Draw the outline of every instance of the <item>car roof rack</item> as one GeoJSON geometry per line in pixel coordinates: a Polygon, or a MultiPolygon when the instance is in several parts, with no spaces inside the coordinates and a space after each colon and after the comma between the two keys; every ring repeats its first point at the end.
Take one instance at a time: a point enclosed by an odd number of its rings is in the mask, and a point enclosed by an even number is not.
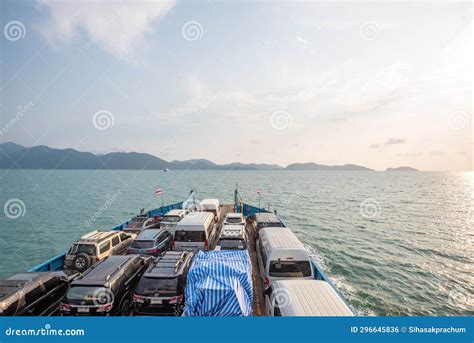
{"type": "Polygon", "coordinates": [[[88,242],[100,241],[108,238],[117,233],[117,231],[106,231],[94,230],[82,236],[79,240],[79,241],[88,242]]]}
{"type": "Polygon", "coordinates": [[[165,257],[169,257],[170,255],[167,256],[165,255],[160,256],[158,259],[152,262],[147,272],[147,274],[151,275],[155,274],[159,274],[159,272],[153,274],[153,270],[161,267],[164,268],[173,268],[174,272],[174,273],[178,272],[184,262],[185,258],[189,253],[189,252],[184,251],[179,253],[179,257],[176,252],[171,252],[174,253],[170,256],[176,256],[176,259],[165,259],[165,257]]]}

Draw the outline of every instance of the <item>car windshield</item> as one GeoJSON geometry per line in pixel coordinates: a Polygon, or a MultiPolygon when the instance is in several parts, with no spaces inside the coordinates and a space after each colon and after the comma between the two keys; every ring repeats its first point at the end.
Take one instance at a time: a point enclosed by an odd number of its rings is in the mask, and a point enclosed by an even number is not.
{"type": "Polygon", "coordinates": [[[283,227],[283,224],[280,222],[258,222],[257,225],[257,229],[259,229],[267,227],[283,227]]]}
{"type": "Polygon", "coordinates": [[[143,277],[140,281],[135,291],[135,293],[146,296],[149,295],[153,295],[157,292],[159,296],[172,295],[177,295],[177,287],[178,283],[177,278],[161,278],[143,277]]]}
{"type": "Polygon", "coordinates": [[[149,249],[154,247],[154,241],[142,240],[134,240],[131,245],[130,247],[132,248],[139,249],[149,249]]]}
{"type": "Polygon", "coordinates": [[[143,227],[144,221],[133,221],[128,224],[126,229],[124,230],[131,229],[141,229],[143,227]]]}
{"type": "Polygon", "coordinates": [[[95,245],[91,244],[74,244],[72,248],[71,249],[71,253],[75,254],[79,254],[84,253],[88,255],[96,255],[96,249],[95,245]]]}
{"type": "Polygon", "coordinates": [[[269,276],[280,277],[307,277],[311,276],[311,267],[309,261],[270,261],[269,276]]]}
{"type": "Polygon", "coordinates": [[[106,298],[111,291],[103,287],[93,286],[72,286],[68,291],[66,297],[69,300],[75,300],[92,301],[99,304],[108,302],[106,298]]]}
{"type": "Polygon", "coordinates": [[[206,239],[205,232],[201,231],[176,231],[175,234],[175,241],[178,242],[204,242],[206,239]]]}
{"type": "Polygon", "coordinates": [[[220,239],[217,245],[221,247],[221,250],[243,250],[247,249],[247,244],[244,240],[238,239],[220,239]]]}
{"type": "Polygon", "coordinates": [[[142,230],[141,226],[140,228],[127,228],[123,230],[124,232],[129,233],[140,233],[142,230]]]}
{"type": "Polygon", "coordinates": [[[205,209],[205,212],[213,213],[216,217],[217,215],[217,211],[212,209],[205,209]]]}
{"type": "Polygon", "coordinates": [[[162,221],[165,222],[170,222],[175,223],[179,222],[181,218],[178,216],[164,216],[162,221]]]}
{"type": "Polygon", "coordinates": [[[229,223],[241,223],[242,221],[243,220],[239,217],[227,217],[226,222],[229,223]]]}

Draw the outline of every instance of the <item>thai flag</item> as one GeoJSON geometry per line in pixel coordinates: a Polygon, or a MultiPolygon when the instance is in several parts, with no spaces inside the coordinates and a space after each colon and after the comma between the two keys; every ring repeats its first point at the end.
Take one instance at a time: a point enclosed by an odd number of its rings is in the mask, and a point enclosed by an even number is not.
{"type": "Polygon", "coordinates": [[[163,192],[161,188],[157,188],[154,192],[156,196],[160,196],[163,192]]]}

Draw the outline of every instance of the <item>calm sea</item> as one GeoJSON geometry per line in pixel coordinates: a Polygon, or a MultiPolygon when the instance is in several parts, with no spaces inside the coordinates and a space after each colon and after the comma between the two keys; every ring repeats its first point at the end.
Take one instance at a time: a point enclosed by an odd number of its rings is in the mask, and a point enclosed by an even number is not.
{"type": "Polygon", "coordinates": [[[310,251],[358,312],[370,315],[474,315],[474,309],[474,231],[474,173],[376,172],[243,171],[103,171],[0,170],[0,201],[5,210],[0,217],[0,276],[4,277],[27,269],[68,248],[74,240],[93,228],[105,229],[121,223],[144,208],[149,209],[184,200],[193,187],[197,198],[216,197],[225,203],[231,203],[236,183],[245,202],[275,209],[310,251]],[[164,189],[164,195],[157,199],[153,193],[156,186],[164,189]],[[261,200],[257,195],[256,189],[261,189],[261,200]]]}

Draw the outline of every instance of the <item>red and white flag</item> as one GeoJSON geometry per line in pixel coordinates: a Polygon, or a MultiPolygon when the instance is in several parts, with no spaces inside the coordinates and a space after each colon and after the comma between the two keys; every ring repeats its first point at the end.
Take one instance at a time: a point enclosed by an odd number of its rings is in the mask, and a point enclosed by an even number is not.
{"type": "Polygon", "coordinates": [[[258,195],[259,197],[261,193],[261,189],[259,188],[258,187],[256,191],[258,195]]]}
{"type": "Polygon", "coordinates": [[[155,195],[155,196],[159,196],[162,195],[163,192],[161,188],[158,188],[154,191],[155,195]]]}

